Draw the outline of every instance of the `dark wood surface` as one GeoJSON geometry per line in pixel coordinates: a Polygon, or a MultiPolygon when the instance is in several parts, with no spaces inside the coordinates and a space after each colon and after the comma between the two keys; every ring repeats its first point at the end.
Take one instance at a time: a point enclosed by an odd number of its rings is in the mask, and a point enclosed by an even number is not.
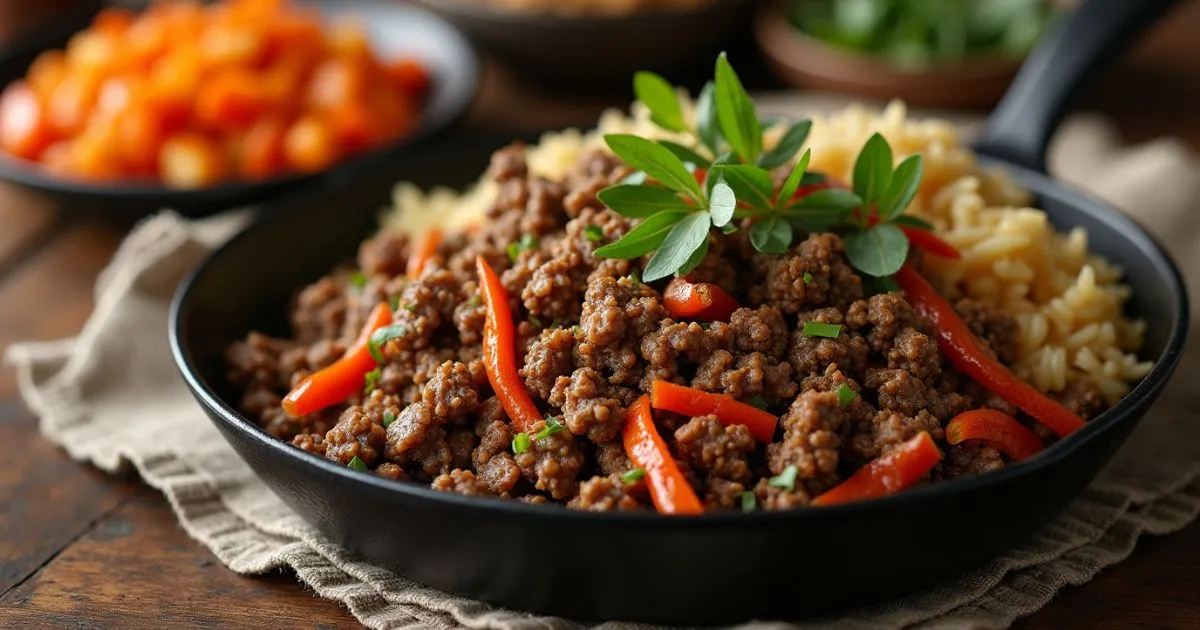
{"type": "MultiPolygon", "coordinates": [[[[162,497],[136,480],[112,478],[73,461],[37,433],[36,421],[19,400],[12,368],[3,368],[0,379],[0,628],[262,627],[342,628],[356,625],[349,613],[338,605],[318,598],[288,574],[242,578],[225,569],[181,530],[162,497]]],[[[92,307],[92,283],[132,222],[71,215],[24,191],[0,185],[0,350],[17,340],[48,340],[76,334],[92,307]]],[[[1200,619],[1200,523],[1172,536],[1144,538],[1129,560],[1104,571],[1087,585],[1065,589],[1048,607],[1016,625],[1023,628],[1194,628],[1200,619]]],[[[1130,142],[1171,134],[1200,149],[1200,4],[1193,0],[1080,97],[1078,108],[1109,113],[1130,142]]],[[[628,101],[628,96],[543,98],[536,89],[517,84],[510,75],[490,65],[483,94],[464,131],[588,124],[603,106],[628,101]]]]}

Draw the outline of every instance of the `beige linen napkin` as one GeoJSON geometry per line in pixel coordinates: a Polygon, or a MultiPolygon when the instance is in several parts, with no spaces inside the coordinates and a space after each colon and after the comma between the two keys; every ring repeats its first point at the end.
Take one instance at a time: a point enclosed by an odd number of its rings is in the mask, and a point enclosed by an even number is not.
{"type": "MultiPolygon", "coordinates": [[[[10,347],[7,358],[18,367],[22,394],[41,421],[42,431],[76,458],[112,472],[129,464],[168,498],[184,528],[234,571],[252,574],[287,567],[321,596],[342,602],[358,620],[370,627],[575,628],[581,624],[509,611],[430,589],[351,557],[302,520],[266,488],[218,434],[178,379],[167,345],[167,308],[175,284],[206,252],[244,222],[245,214],[195,223],[166,212],[143,222],[132,232],[96,285],[96,309],[77,338],[25,343],[10,347]]],[[[1019,548],[974,571],[915,596],[829,617],[795,623],[798,628],[1002,627],[1046,604],[1064,586],[1088,582],[1098,571],[1127,557],[1142,533],[1163,534],[1180,529],[1200,512],[1200,423],[1193,410],[1200,409],[1200,392],[1187,387],[1188,375],[1200,368],[1200,344],[1192,343],[1177,380],[1109,468],[1056,522],[1019,548]]],[[[1200,199],[1200,163],[1175,141],[1163,140],[1132,148],[1118,147],[1110,129],[1095,119],[1076,119],[1063,131],[1052,161],[1056,173],[1131,212],[1167,243],[1191,276],[1193,295],[1200,295],[1200,252],[1196,247],[1200,224],[1192,218],[1200,199]]],[[[774,109],[803,110],[792,101],[774,109]]]]}

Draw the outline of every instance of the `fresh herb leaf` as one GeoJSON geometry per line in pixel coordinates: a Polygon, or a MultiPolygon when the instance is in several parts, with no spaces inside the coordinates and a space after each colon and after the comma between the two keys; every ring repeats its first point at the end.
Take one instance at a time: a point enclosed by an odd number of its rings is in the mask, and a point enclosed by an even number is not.
{"type": "Polygon", "coordinates": [[[750,512],[755,510],[757,506],[757,502],[756,497],[753,491],[743,491],[740,497],[741,507],[744,512],[750,512]]]}
{"type": "Polygon", "coordinates": [[[846,255],[853,266],[864,273],[878,277],[891,275],[897,272],[904,263],[908,252],[908,239],[898,227],[890,224],[878,224],[865,231],[848,233],[845,237],[846,255]]]}
{"type": "Polygon", "coordinates": [[[366,464],[359,456],[355,455],[349,462],[347,467],[360,472],[364,472],[368,471],[368,467],[366,464]]]}
{"type": "Polygon", "coordinates": [[[791,202],[791,198],[794,196],[806,174],[806,170],[809,164],[811,157],[811,149],[807,149],[794,166],[791,172],[781,188],[778,194],[776,206],[784,206],[791,202]]]}
{"type": "Polygon", "coordinates": [[[811,321],[805,321],[803,325],[802,332],[803,336],[810,337],[837,338],[840,334],[842,326],[838,324],[833,324],[811,321]]]}
{"type": "Polygon", "coordinates": [[[706,244],[711,223],[711,217],[706,213],[692,213],[675,223],[651,258],[643,272],[643,278],[647,283],[672,275],[687,263],[695,251],[706,244]]]}
{"type": "Polygon", "coordinates": [[[396,418],[392,411],[388,410],[385,410],[382,421],[383,426],[386,428],[392,423],[394,422],[396,418]]]}
{"type": "Polygon", "coordinates": [[[683,145],[671,141],[661,140],[658,143],[670,151],[686,164],[689,163],[697,167],[705,166],[710,163],[710,160],[701,155],[694,150],[683,145]]]}
{"type": "Polygon", "coordinates": [[[794,490],[796,478],[799,469],[794,465],[789,465],[778,475],[770,478],[768,482],[768,486],[782,488],[790,492],[794,490]]]}
{"type": "Polygon", "coordinates": [[[514,454],[522,454],[528,451],[531,442],[530,437],[526,432],[520,432],[515,435],[511,444],[511,448],[514,454]]]}
{"type": "Polygon", "coordinates": [[[806,172],[800,180],[800,186],[807,186],[826,183],[830,180],[825,174],[818,172],[806,172]]]}
{"type": "Polygon", "coordinates": [[[647,179],[645,172],[641,171],[636,171],[621,179],[617,184],[624,185],[640,185],[645,183],[647,179]]]}
{"type": "Polygon", "coordinates": [[[594,225],[589,225],[585,227],[584,233],[587,240],[593,242],[600,242],[604,236],[602,229],[598,226],[594,225]]]}
{"type": "Polygon", "coordinates": [[[718,181],[714,186],[709,196],[709,210],[713,226],[722,227],[728,224],[732,220],[737,203],[737,199],[732,188],[723,181],[718,181]]]}
{"type": "Polygon", "coordinates": [[[597,193],[597,198],[609,208],[621,215],[630,218],[644,218],[664,209],[676,209],[687,210],[691,208],[676,192],[657,186],[645,184],[623,184],[603,189],[597,193]]]}
{"type": "Polygon", "coordinates": [[[857,396],[857,393],[850,387],[847,384],[843,383],[838,386],[837,395],[840,407],[846,408],[857,396]]]}
{"type": "Polygon", "coordinates": [[[649,108],[652,122],[665,129],[676,132],[685,131],[686,125],[678,98],[674,87],[660,76],[652,72],[640,71],[634,74],[634,91],[637,97],[641,101],[649,108]]]}
{"type": "Polygon", "coordinates": [[[527,233],[522,235],[520,241],[511,243],[506,246],[506,253],[511,263],[516,263],[519,257],[520,253],[531,250],[537,247],[538,241],[537,237],[531,234],[527,233]]]}
{"type": "Polygon", "coordinates": [[[806,119],[791,126],[772,149],[764,153],[758,160],[759,165],[768,169],[773,169],[786,163],[793,158],[806,139],[811,129],[812,124],[810,120],[806,119]]]}
{"type": "Polygon", "coordinates": [[[782,123],[786,122],[787,118],[779,115],[768,115],[760,117],[760,127],[765,132],[782,123]]]}
{"type": "Polygon", "coordinates": [[[887,190],[877,207],[878,215],[882,221],[888,221],[899,215],[903,214],[916,195],[923,172],[922,159],[921,155],[912,155],[900,163],[892,174],[890,183],[887,190]]]}
{"type": "Polygon", "coordinates": [[[394,324],[374,330],[368,340],[368,350],[377,363],[384,363],[384,358],[381,349],[388,341],[404,337],[407,333],[407,327],[402,324],[394,324]]]}
{"type": "Polygon", "coordinates": [[[643,479],[646,474],[645,468],[637,467],[624,472],[620,476],[621,481],[626,484],[633,484],[643,479]]]}
{"type": "Polygon", "coordinates": [[[814,278],[810,272],[804,272],[802,276],[803,281],[807,284],[811,284],[813,282],[814,278]]]}
{"type": "Polygon", "coordinates": [[[853,174],[853,190],[862,200],[863,208],[869,207],[879,202],[888,190],[892,177],[893,154],[889,144],[881,134],[875,133],[867,141],[856,159],[853,174]]]}
{"type": "Polygon", "coordinates": [[[701,215],[680,210],[667,210],[649,216],[619,240],[596,249],[592,254],[602,258],[635,258],[653,251],[661,246],[674,226],[689,216],[704,216],[707,221],[707,214],[701,215]]]}
{"type": "Polygon", "coordinates": [[[900,287],[891,276],[882,276],[884,277],[872,278],[872,287],[875,293],[888,293],[900,291],[900,287]]]}
{"type": "Polygon", "coordinates": [[[932,231],[934,226],[928,222],[916,216],[904,214],[900,214],[892,218],[891,223],[898,226],[909,227],[932,231]]]}
{"type": "Polygon", "coordinates": [[[545,424],[544,428],[539,431],[532,436],[534,440],[541,440],[566,430],[566,427],[559,420],[557,416],[549,416],[544,419],[545,424]]]}
{"type": "Polygon", "coordinates": [[[676,276],[683,277],[692,271],[704,258],[708,251],[710,241],[706,238],[684,263],[679,269],[674,272],[676,276]]]}
{"type": "Polygon", "coordinates": [[[378,367],[366,373],[364,377],[364,394],[368,394],[375,389],[381,376],[381,371],[378,367]]]}
{"type": "Polygon", "coordinates": [[[350,275],[350,284],[356,289],[361,291],[365,286],[369,279],[367,275],[358,269],[350,275]]]}
{"type": "Polygon", "coordinates": [[[766,400],[760,395],[756,395],[749,400],[748,403],[753,406],[759,409],[765,410],[768,408],[768,404],[766,400]]]}
{"type": "Polygon", "coordinates": [[[656,179],[669,189],[690,194],[698,199],[701,195],[700,187],[694,176],[688,171],[681,160],[666,148],[652,141],[638,136],[626,134],[610,134],[605,136],[605,140],[611,150],[626,163],[633,167],[643,171],[649,176],[656,179]]]}
{"type": "Polygon", "coordinates": [[[809,232],[818,232],[830,230],[849,216],[862,203],[855,193],[842,189],[830,188],[815,191],[792,203],[786,210],[786,216],[796,225],[809,232]]]}
{"type": "Polygon", "coordinates": [[[717,116],[724,136],[746,164],[756,162],[762,148],[762,137],[761,126],[757,117],[755,106],[729,62],[726,53],[721,53],[717,59],[715,74],[717,116]]]}
{"type": "Polygon", "coordinates": [[[751,225],[749,237],[752,245],[757,251],[770,254],[781,254],[787,251],[792,242],[794,233],[791,225],[783,218],[777,215],[769,215],[751,225]]]}
{"type": "Polygon", "coordinates": [[[723,139],[717,114],[715,96],[715,85],[710,80],[702,89],[697,100],[695,113],[697,128],[697,134],[704,145],[715,154],[720,151],[723,139]]]}
{"type": "Polygon", "coordinates": [[[510,242],[506,247],[506,253],[511,263],[516,263],[518,259],[521,250],[519,244],[516,242],[510,242]]]}
{"type": "Polygon", "coordinates": [[[775,196],[774,185],[770,172],[760,166],[741,164],[723,164],[718,166],[713,166],[713,171],[723,179],[732,189],[738,201],[747,203],[754,208],[765,210],[773,209],[775,196]]]}
{"type": "Polygon", "coordinates": [[[842,211],[848,214],[865,203],[855,192],[840,188],[825,188],[810,193],[790,204],[788,208],[811,209],[824,208],[842,211]]]}

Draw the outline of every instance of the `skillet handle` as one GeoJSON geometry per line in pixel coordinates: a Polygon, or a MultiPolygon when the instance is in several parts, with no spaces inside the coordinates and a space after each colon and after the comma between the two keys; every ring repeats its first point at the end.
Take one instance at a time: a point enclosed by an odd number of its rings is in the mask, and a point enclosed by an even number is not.
{"type": "Polygon", "coordinates": [[[1094,71],[1110,63],[1118,53],[1175,4],[1177,0],[1084,0],[1072,13],[1062,16],[1030,54],[974,144],[975,151],[1040,172],[1046,172],[1046,150],[1050,138],[1063,118],[1069,99],[1094,71]]]}

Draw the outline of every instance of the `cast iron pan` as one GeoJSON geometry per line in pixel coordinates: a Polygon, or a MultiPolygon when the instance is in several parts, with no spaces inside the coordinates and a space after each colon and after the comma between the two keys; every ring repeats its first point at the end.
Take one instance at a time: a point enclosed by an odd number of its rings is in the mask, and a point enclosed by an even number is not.
{"type": "MultiPolygon", "coordinates": [[[[351,14],[358,16],[366,27],[376,54],[388,59],[410,54],[428,63],[434,78],[433,92],[426,104],[415,135],[340,162],[324,172],[313,175],[287,175],[259,182],[231,182],[194,190],[172,190],[153,183],[91,182],[65,179],[46,174],[37,165],[0,152],[0,178],[48,194],[66,208],[109,213],[139,214],[170,208],[189,216],[202,215],[268,199],[290,190],[325,179],[351,180],[359,170],[377,163],[387,163],[417,148],[459,119],[473,100],[479,80],[479,61],[475,50],[457,29],[429,12],[397,3],[366,0],[297,0],[295,4],[315,6],[328,16],[351,14]]],[[[61,49],[73,34],[88,26],[95,13],[95,7],[65,17],[49,31],[39,30],[34,37],[0,52],[0,86],[23,76],[38,53],[50,49],[61,49]]]]}
{"type": "Polygon", "coordinates": [[[1170,3],[1093,0],[1032,57],[980,145],[1035,194],[1058,228],[1086,227],[1094,250],[1124,266],[1134,292],[1128,311],[1148,322],[1143,356],[1156,362],[1150,374],[1117,406],[1035,458],[990,474],[920,488],[883,499],[826,508],[783,512],[723,513],[673,519],[648,513],[583,513],[555,507],[465,497],[366,475],[309,455],[267,435],[235,410],[236,398],[223,377],[222,348],[251,329],[285,333],[285,307],[293,291],[355,254],[357,244],[375,229],[377,209],[386,203],[388,186],[398,177],[428,184],[462,184],[477,178],[500,139],[434,147],[395,170],[375,173],[327,192],[326,196],[281,206],[213,254],[181,287],[173,307],[170,335],[173,352],[188,387],[226,438],[275,493],[329,537],[370,561],[433,587],[524,610],[588,620],[614,619],[683,624],[706,624],[757,619],[787,619],[902,594],[978,566],[1042,528],[1088,484],[1150,408],[1178,363],[1188,321],[1186,293],[1177,268],[1154,240],[1121,213],[1056,182],[1040,171],[1045,141],[1079,77],[1170,3]]]}

